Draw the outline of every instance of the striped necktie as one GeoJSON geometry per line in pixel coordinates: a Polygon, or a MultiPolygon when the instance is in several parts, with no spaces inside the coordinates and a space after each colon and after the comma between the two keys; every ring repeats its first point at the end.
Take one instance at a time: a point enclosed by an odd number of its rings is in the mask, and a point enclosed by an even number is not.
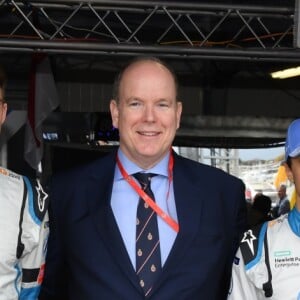
{"type": "MultiPolygon", "coordinates": [[[[140,285],[143,289],[146,297],[148,296],[161,271],[161,263],[159,239],[157,219],[157,215],[147,203],[140,197],[137,210],[136,241],[136,272],[140,280],[140,285]]],[[[132,175],[137,179],[145,193],[149,195],[151,199],[155,201],[153,192],[152,191],[150,185],[151,178],[157,175],[150,173],[137,173],[132,175]]]]}

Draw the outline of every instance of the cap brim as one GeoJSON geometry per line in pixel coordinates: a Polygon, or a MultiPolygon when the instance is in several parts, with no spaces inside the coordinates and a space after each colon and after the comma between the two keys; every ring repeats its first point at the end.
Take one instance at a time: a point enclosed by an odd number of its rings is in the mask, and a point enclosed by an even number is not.
{"type": "Polygon", "coordinates": [[[300,155],[300,144],[295,150],[291,152],[288,156],[292,157],[296,157],[300,155]]]}

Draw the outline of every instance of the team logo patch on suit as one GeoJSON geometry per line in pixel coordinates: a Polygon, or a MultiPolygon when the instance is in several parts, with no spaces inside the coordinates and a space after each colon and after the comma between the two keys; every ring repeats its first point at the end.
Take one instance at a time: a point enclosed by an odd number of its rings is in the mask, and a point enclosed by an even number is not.
{"type": "Polygon", "coordinates": [[[33,210],[35,217],[37,217],[40,221],[43,220],[46,210],[48,206],[49,198],[48,200],[48,195],[44,190],[39,180],[34,180],[26,178],[25,181],[28,180],[30,181],[32,188],[32,196],[33,194],[32,200],[33,210]]]}
{"type": "Polygon", "coordinates": [[[242,240],[241,238],[240,247],[244,260],[246,266],[249,262],[250,262],[255,258],[256,258],[258,254],[259,246],[260,241],[259,240],[260,230],[262,226],[261,224],[251,229],[250,229],[244,233],[242,240]]]}

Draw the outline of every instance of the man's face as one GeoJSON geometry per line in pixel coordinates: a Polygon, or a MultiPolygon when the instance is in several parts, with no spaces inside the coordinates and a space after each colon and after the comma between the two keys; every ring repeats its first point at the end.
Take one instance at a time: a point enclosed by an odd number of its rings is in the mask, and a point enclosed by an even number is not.
{"type": "Polygon", "coordinates": [[[0,129],[1,131],[1,126],[5,120],[6,116],[7,108],[7,104],[5,103],[4,102],[3,92],[1,88],[0,89],[0,129]]]}
{"type": "Polygon", "coordinates": [[[278,191],[278,195],[280,199],[283,199],[286,195],[286,189],[283,187],[279,187],[278,191]]]}
{"type": "Polygon", "coordinates": [[[161,160],[171,147],[176,131],[179,127],[182,108],[181,103],[176,101],[176,89],[174,80],[172,75],[164,66],[152,61],[142,61],[132,65],[124,72],[120,83],[119,94],[119,101],[112,100],[110,106],[113,123],[114,126],[119,129],[120,137],[120,146],[122,150],[127,156],[131,160],[144,168],[149,168],[161,160]]]}

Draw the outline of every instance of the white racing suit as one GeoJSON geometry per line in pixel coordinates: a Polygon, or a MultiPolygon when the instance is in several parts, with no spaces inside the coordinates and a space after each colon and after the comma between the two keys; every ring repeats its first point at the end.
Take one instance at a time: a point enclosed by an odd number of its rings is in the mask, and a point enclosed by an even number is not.
{"type": "Polygon", "coordinates": [[[254,300],[258,299],[289,300],[300,300],[300,213],[294,208],[289,214],[285,214],[275,220],[264,223],[246,232],[241,240],[240,247],[236,255],[235,260],[233,265],[232,284],[228,299],[233,300],[254,300]]]}
{"type": "Polygon", "coordinates": [[[42,280],[45,261],[46,247],[49,232],[48,215],[47,211],[48,201],[48,196],[43,190],[39,181],[32,181],[26,177],[0,167],[0,300],[10,300],[21,299],[32,300],[37,298],[42,280]]]}

